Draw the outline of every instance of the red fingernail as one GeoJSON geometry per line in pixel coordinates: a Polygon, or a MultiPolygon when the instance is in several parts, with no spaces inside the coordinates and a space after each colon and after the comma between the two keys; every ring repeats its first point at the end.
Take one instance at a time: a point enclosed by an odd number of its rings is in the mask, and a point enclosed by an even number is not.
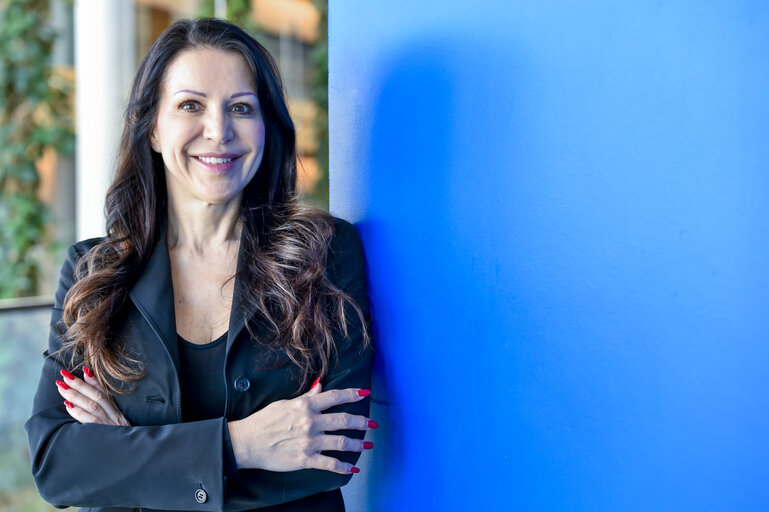
{"type": "Polygon", "coordinates": [[[318,384],[320,380],[320,376],[316,378],[312,384],[310,389],[314,389],[318,384]]]}
{"type": "Polygon", "coordinates": [[[363,448],[366,449],[373,449],[374,445],[373,442],[364,442],[363,444],[363,448]]]}
{"type": "Polygon", "coordinates": [[[64,403],[67,408],[74,408],[74,406],[70,401],[66,400],[65,399],[64,403]]]}
{"type": "Polygon", "coordinates": [[[69,386],[62,381],[57,379],[56,384],[59,386],[64,390],[68,390],[69,388],[69,386]]]}
{"type": "Polygon", "coordinates": [[[76,377],[65,369],[62,369],[60,372],[62,376],[70,380],[76,379],[74,378],[76,377]]]}
{"type": "Polygon", "coordinates": [[[350,473],[359,473],[360,471],[361,470],[357,467],[352,466],[350,470],[350,473]]]}
{"type": "Polygon", "coordinates": [[[370,395],[370,393],[371,393],[369,389],[359,389],[357,392],[359,396],[365,397],[370,395]]]}
{"type": "Polygon", "coordinates": [[[370,429],[374,429],[378,428],[378,424],[376,421],[372,420],[368,420],[368,426],[370,429]]]}
{"type": "Polygon", "coordinates": [[[86,376],[93,378],[94,376],[92,372],[87,366],[83,366],[83,370],[86,376]]]}

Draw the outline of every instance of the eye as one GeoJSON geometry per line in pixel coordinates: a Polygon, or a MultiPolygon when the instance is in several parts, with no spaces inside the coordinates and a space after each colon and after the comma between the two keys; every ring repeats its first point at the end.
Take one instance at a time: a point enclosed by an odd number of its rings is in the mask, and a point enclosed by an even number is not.
{"type": "Polygon", "coordinates": [[[250,114],[254,112],[254,108],[250,105],[246,103],[238,103],[230,106],[230,111],[235,113],[242,114],[250,114]]]}
{"type": "Polygon", "coordinates": [[[183,102],[179,105],[179,109],[186,112],[198,112],[201,108],[200,104],[196,101],[192,100],[188,100],[183,102]]]}

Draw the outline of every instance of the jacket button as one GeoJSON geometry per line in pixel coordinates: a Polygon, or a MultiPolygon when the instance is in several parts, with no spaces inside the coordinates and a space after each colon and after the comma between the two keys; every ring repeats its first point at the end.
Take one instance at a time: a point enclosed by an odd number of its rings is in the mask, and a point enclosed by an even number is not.
{"type": "Polygon", "coordinates": [[[237,378],[234,382],[234,386],[237,391],[244,392],[249,389],[251,384],[249,379],[242,376],[237,378]]]}
{"type": "Polygon", "coordinates": [[[202,489],[198,489],[195,493],[195,498],[198,503],[202,504],[206,502],[207,500],[207,495],[206,491],[202,489]]]}

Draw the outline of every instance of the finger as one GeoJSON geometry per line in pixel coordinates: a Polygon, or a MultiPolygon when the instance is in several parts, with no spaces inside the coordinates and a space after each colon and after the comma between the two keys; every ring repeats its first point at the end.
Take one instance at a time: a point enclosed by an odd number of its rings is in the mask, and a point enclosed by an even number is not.
{"type": "Polygon", "coordinates": [[[60,380],[56,381],[57,388],[61,396],[73,404],[77,407],[95,417],[100,419],[99,424],[109,420],[109,416],[104,412],[99,403],[92,400],[85,396],[77,390],[60,380]]]}
{"type": "Polygon", "coordinates": [[[363,416],[344,413],[327,413],[321,415],[316,422],[320,431],[355,430],[370,430],[369,419],[363,416]]]}
{"type": "Polygon", "coordinates": [[[322,385],[320,382],[320,376],[315,379],[315,380],[311,385],[310,389],[305,393],[305,396],[314,396],[321,392],[322,390],[322,385]]]}
{"type": "Polygon", "coordinates": [[[103,388],[99,385],[97,380],[90,369],[86,366],[83,367],[84,378],[85,382],[103,392],[103,388]]]}
{"type": "Polygon", "coordinates": [[[344,474],[358,473],[359,469],[351,464],[340,461],[332,457],[317,454],[308,458],[308,468],[330,471],[335,473],[344,474]]]}
{"type": "MultiPolygon", "coordinates": [[[[62,374],[67,380],[67,384],[89,400],[99,405],[99,407],[114,424],[120,424],[119,418],[121,415],[113,405],[108,395],[102,391],[100,387],[94,385],[84,381],[70,374],[66,374],[62,370],[62,374]]],[[[96,415],[98,410],[95,409],[93,404],[88,403],[80,404],[75,404],[96,415]]],[[[89,378],[86,373],[85,378],[89,378]]],[[[91,381],[96,381],[92,377],[91,381]]]]}
{"type": "MultiPolygon", "coordinates": [[[[108,413],[113,420],[116,420],[117,425],[126,426],[131,426],[129,422],[125,418],[119,409],[117,409],[112,400],[108,398],[107,400],[107,404],[109,408],[108,413]]],[[[103,389],[99,384],[92,371],[86,366],[83,367],[84,378],[85,382],[95,387],[103,393],[104,393],[103,389]]]]}
{"type": "Polygon", "coordinates": [[[314,409],[319,412],[334,406],[347,403],[357,402],[370,395],[369,389],[350,388],[345,389],[336,389],[320,393],[312,397],[311,402],[314,409]]]}
{"type": "Polygon", "coordinates": [[[65,401],[65,408],[69,415],[79,422],[83,424],[88,423],[102,423],[97,417],[78,407],[68,401],[65,401]]]}
{"type": "Polygon", "coordinates": [[[361,452],[367,449],[372,449],[374,444],[370,442],[338,435],[324,435],[317,438],[314,444],[317,451],[326,451],[361,452]]]}

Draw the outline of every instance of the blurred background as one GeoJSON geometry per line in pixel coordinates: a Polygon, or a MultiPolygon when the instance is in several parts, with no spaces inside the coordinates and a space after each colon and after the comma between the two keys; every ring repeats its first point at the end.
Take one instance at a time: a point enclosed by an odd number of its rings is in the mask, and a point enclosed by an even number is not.
{"type": "Polygon", "coordinates": [[[32,480],[23,425],[29,414],[47,339],[49,317],[59,269],[67,247],[76,240],[104,234],[103,200],[112,175],[125,105],[135,69],[155,39],[177,19],[211,15],[229,19],[253,34],[271,53],[280,67],[291,113],[297,128],[300,191],[305,202],[328,210],[327,0],[0,0],[0,279],[0,444],[0,511],[28,512],[54,509],[39,499],[32,480]]]}

